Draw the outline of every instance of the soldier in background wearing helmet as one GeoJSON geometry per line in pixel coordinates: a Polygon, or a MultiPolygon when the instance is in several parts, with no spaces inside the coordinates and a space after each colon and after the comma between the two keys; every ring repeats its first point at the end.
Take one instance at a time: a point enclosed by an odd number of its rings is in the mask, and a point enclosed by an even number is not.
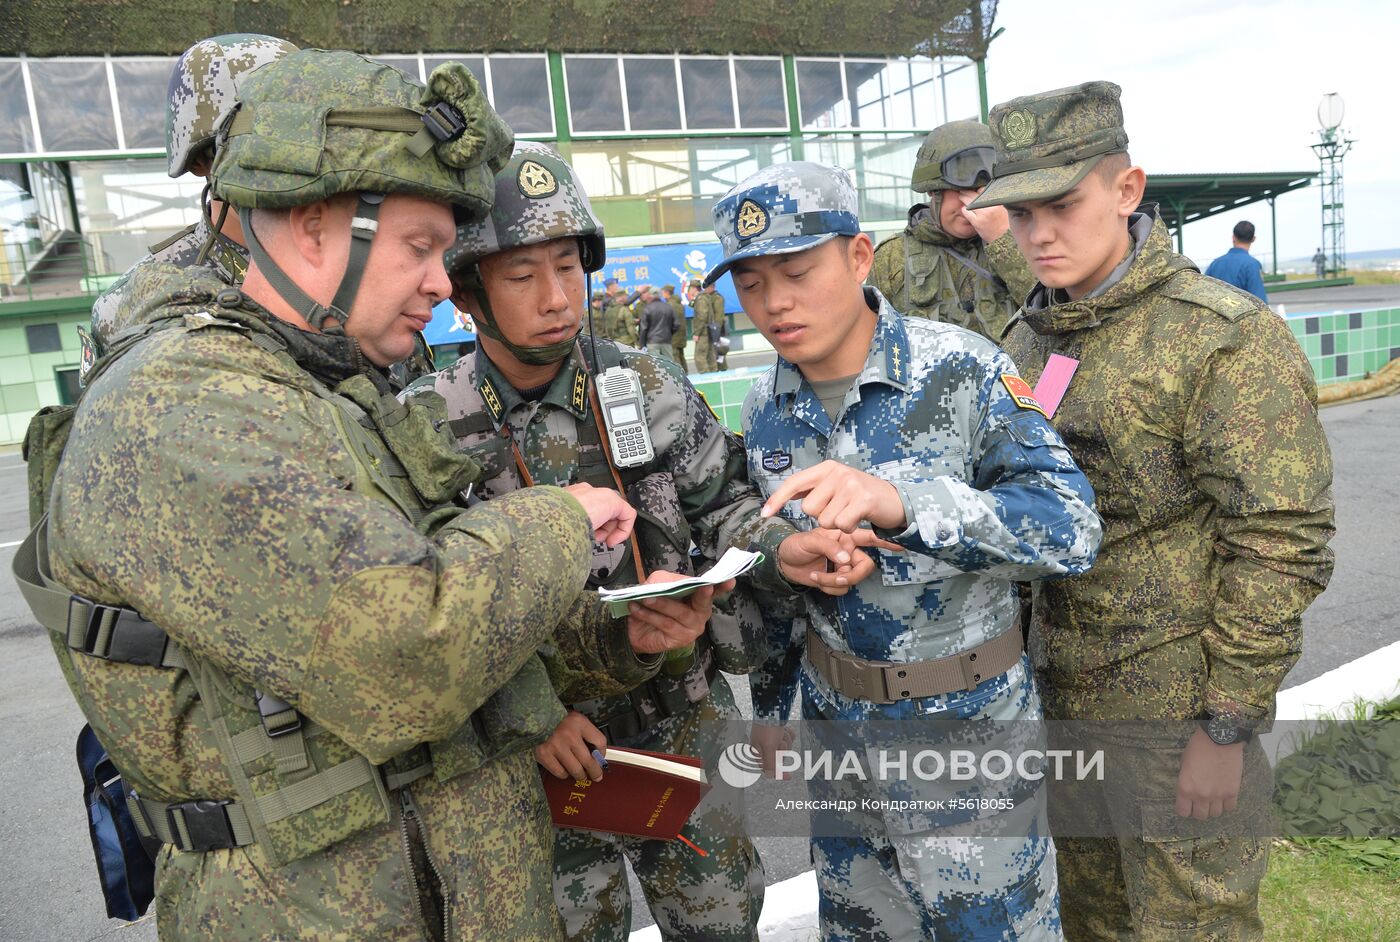
{"type": "Polygon", "coordinates": [[[697,373],[715,372],[720,368],[717,359],[716,345],[725,332],[724,299],[716,290],[713,283],[707,285],[697,278],[692,284],[699,292],[693,300],[694,315],[693,324],[695,339],[695,360],[697,373]]]}
{"type": "MultiPolygon", "coordinates": [[[[206,179],[215,160],[218,128],[237,102],[241,80],[258,67],[297,50],[297,46],[285,40],[260,34],[228,34],[202,40],[189,47],[178,59],[171,73],[165,127],[169,177],[178,178],[188,172],[206,179]]],[[[150,248],[150,254],[137,261],[95,301],[92,313],[90,341],[95,356],[101,354],[126,323],[118,318],[133,273],[154,261],[181,267],[206,266],[230,286],[240,286],[247,267],[247,249],[237,213],[228,213],[224,202],[201,197],[199,221],[150,248]]],[[[389,371],[397,386],[433,370],[432,354],[420,332],[410,355],[389,371]]]]}
{"type": "MultiPolygon", "coordinates": [[[[169,177],[178,178],[187,173],[206,179],[214,160],[218,126],[238,101],[238,89],[243,77],[259,67],[297,50],[294,44],[275,37],[257,34],[228,34],[202,40],[189,47],[177,60],[170,77],[165,128],[169,177]]],[[[247,267],[247,253],[236,214],[227,214],[222,201],[206,201],[202,195],[199,221],[150,248],[150,254],[139,260],[95,300],[92,312],[90,340],[94,356],[103,354],[115,334],[127,324],[118,321],[132,277],[139,269],[156,262],[184,267],[205,266],[228,285],[240,285],[247,267]],[[215,219],[223,221],[216,232],[215,219]]]]}
{"type": "Polygon", "coordinates": [[[559,937],[550,877],[553,834],[532,751],[564,717],[538,650],[545,645],[603,692],[632,687],[659,667],[661,651],[693,643],[698,633],[665,618],[584,636],[559,623],[584,586],[595,541],[625,542],[635,513],[614,493],[589,487],[540,487],[468,509],[455,501],[482,470],[450,440],[439,398],[397,402],[384,370],[407,355],[432,306],[452,290],[442,261],[458,223],[486,216],[494,198],[493,172],[510,154],[511,134],[461,63],[439,65],[425,88],[397,70],[349,52],[299,50],[247,76],[212,175],[214,196],[238,210],[252,259],[241,291],[205,268],[151,264],[135,275],[120,315],[133,321],[92,371],[52,486],[47,554],[63,611],[42,615],[71,690],[129,786],[138,827],[162,843],[155,896],[161,939],[553,940],[559,937]],[[105,628],[98,637],[66,632],[74,612],[105,628]]]}
{"type": "MultiPolygon", "coordinates": [[[[841,544],[829,533],[797,534],[786,521],[760,520],[758,497],[745,476],[742,444],[719,423],[678,368],[666,360],[579,332],[587,274],[603,264],[603,231],[569,164],[543,144],[520,144],[497,180],[496,206],[487,220],[462,227],[448,260],[457,290],[453,302],[474,313],[481,335],[479,353],[409,387],[407,401],[420,394],[446,399],[450,426],[461,447],[485,468],[477,492],[490,503],[535,485],[582,481],[621,488],[640,511],[635,542],[600,548],[593,558],[590,588],[672,580],[692,571],[691,543],[710,562],[730,546],[763,548],[767,559],[745,582],[747,589],[792,596],[791,580],[840,590],[872,569],[868,557],[855,552],[860,569],[832,574],[810,572],[841,544]],[[616,367],[637,372],[654,458],[638,466],[614,465],[594,387],[594,372],[616,367]]],[[[630,930],[630,900],[623,859],[630,859],[665,939],[752,940],[762,903],[763,868],[737,817],[721,805],[692,817],[684,833],[707,857],[676,841],[639,839],[567,829],[557,830],[555,894],[570,940],[625,940],[630,930]]],[[[668,662],[667,670],[627,696],[580,701],[560,693],[574,708],[536,755],[549,775],[599,779],[606,774],[590,753],[609,744],[698,756],[713,770],[724,743],[725,722],[739,719],[730,688],[717,671],[745,672],[760,649],[761,616],[749,603],[730,618],[715,618],[686,659],[668,662]]],[[[657,599],[634,605],[633,619],[649,608],[703,626],[711,617],[711,592],[703,589],[686,599],[657,599]]],[[[590,592],[565,617],[582,628],[610,621],[600,602],[590,592]]]]}
{"type": "Polygon", "coordinates": [[[932,130],[918,151],[910,188],[930,196],[929,202],[911,206],[905,231],[880,243],[868,282],[879,290],[900,313],[958,324],[998,342],[1003,329],[1035,282],[1008,231],[1006,212],[998,207],[977,211],[967,210],[967,205],[991,178],[993,146],[990,130],[977,121],[954,121],[932,130]]]}
{"type": "Polygon", "coordinates": [[[1039,586],[1030,640],[1045,695],[1046,717],[1061,723],[1062,748],[1108,748],[1104,777],[1052,784],[1052,823],[1059,852],[1063,919],[1069,940],[1263,939],[1257,893],[1267,866],[1269,838],[1260,828],[1272,795],[1267,759],[1252,734],[1272,716],[1277,688],[1301,652],[1301,615],[1330,579],[1333,507],[1329,443],[1318,418],[1313,371],[1287,326],[1254,296],[1200,274],[1190,260],[1172,251],[1171,238],[1155,204],[1140,205],[1147,178],[1129,159],[1118,85],[1093,82],[1000,103],[990,113],[997,151],[994,179],[974,205],[1006,205],[1013,234],[1039,281],[1005,335],[1005,348],[1036,388],[1059,403],[1052,419],[1097,492],[1105,539],[1096,565],[1089,573],[1039,586]]]}

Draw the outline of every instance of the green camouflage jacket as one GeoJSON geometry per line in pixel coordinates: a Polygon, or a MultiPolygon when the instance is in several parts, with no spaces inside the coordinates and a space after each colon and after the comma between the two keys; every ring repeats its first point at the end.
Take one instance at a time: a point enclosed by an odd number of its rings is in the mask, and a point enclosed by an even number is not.
{"type": "Polygon", "coordinates": [[[656,668],[636,662],[625,636],[586,636],[558,623],[583,587],[593,546],[586,516],[572,496],[542,487],[468,510],[448,503],[480,469],[460,458],[442,426],[440,401],[403,407],[385,383],[357,370],[358,351],[348,339],[302,332],[276,319],[205,270],[150,265],[134,277],[128,297],[151,332],[119,357],[99,363],[77,412],[50,502],[50,557],[56,579],[83,597],[134,608],[166,631],[192,665],[188,670],[141,666],[77,654],[56,640],[59,663],[96,732],[131,785],[148,800],[230,799],[249,806],[305,777],[264,756],[232,769],[220,738],[257,731],[256,689],[285,700],[312,724],[305,747],[317,769],[369,759],[382,777],[265,827],[252,845],[197,854],[166,846],[159,862],[157,909],[162,939],[554,939],[559,932],[550,887],[552,831],[531,749],[563,718],[537,650],[544,645],[625,689],[656,668]],[[421,915],[409,858],[410,805],[446,901],[445,928],[421,915]],[[426,761],[431,756],[431,774],[395,791],[387,775],[426,761]]]}
{"type": "Polygon", "coordinates": [[[1080,361],[1053,423],[1092,482],[1105,528],[1097,563],[1084,575],[1043,584],[1031,643],[1038,665],[1061,682],[1176,638],[1200,633],[1207,666],[1203,695],[1207,708],[1260,716],[1272,708],[1275,691],[1301,651],[1301,614],[1326,585],[1333,567],[1332,467],[1328,442],[1317,416],[1314,373],[1288,328],[1267,306],[1243,292],[1201,275],[1188,259],[1173,252],[1165,226],[1151,208],[1132,219],[1136,252],[1116,282],[1077,302],[1037,286],[1007,333],[1005,347],[1029,383],[1036,384],[1049,356],[1057,353],[1080,361]]]}
{"type": "Polygon", "coordinates": [[[970,329],[998,343],[1006,324],[1034,284],[1034,279],[1009,232],[986,246],[979,239],[955,240],[934,225],[927,203],[913,208],[905,231],[880,242],[867,283],[877,288],[900,313],[952,323],[970,329]],[[983,269],[979,272],[965,263],[964,259],[983,269]]]}

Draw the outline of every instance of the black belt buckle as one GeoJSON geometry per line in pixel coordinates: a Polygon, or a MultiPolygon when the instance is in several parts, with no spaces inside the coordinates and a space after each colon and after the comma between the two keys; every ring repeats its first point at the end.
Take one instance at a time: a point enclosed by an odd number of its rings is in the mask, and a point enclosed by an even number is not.
{"type": "Polygon", "coordinates": [[[187,834],[191,845],[181,850],[202,852],[219,849],[232,849],[238,846],[226,809],[232,802],[228,800],[193,800],[166,807],[166,816],[173,837],[179,838],[182,833],[176,818],[177,810],[183,816],[184,824],[183,834],[187,834]]]}
{"type": "Polygon", "coordinates": [[[302,729],[301,714],[285,701],[260,691],[255,691],[255,698],[265,732],[268,737],[274,739],[302,729]],[[292,720],[275,725],[271,720],[276,715],[291,711],[292,720]]]}
{"type": "Polygon", "coordinates": [[[99,603],[75,594],[70,597],[70,621],[72,608],[76,603],[87,608],[87,618],[82,647],[78,649],[83,653],[116,662],[158,667],[162,665],[169,637],[163,630],[131,609],[99,603]],[[103,617],[106,611],[115,612],[105,649],[98,650],[98,638],[103,617]]]}

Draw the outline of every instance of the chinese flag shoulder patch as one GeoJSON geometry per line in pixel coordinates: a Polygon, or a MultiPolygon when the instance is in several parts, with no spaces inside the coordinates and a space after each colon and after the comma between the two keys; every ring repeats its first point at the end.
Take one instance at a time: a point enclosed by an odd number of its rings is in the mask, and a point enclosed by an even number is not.
{"type": "Polygon", "coordinates": [[[1001,380],[1013,400],[1019,408],[1035,411],[1048,419],[1047,412],[1035,397],[1031,388],[1021,377],[1003,373],[1001,380]]]}

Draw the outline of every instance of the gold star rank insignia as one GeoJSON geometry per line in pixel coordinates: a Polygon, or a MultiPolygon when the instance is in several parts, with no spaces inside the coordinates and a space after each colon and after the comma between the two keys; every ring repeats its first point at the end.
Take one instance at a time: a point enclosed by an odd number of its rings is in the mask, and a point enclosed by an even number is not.
{"type": "Polygon", "coordinates": [[[740,239],[747,239],[755,237],[767,229],[770,223],[769,213],[759,204],[752,200],[746,200],[740,205],[736,218],[736,232],[740,239]]]}
{"type": "Polygon", "coordinates": [[[571,404],[574,411],[581,417],[585,411],[587,400],[586,372],[582,369],[575,369],[571,392],[571,404]]]}
{"type": "Polygon", "coordinates": [[[558,191],[558,184],[554,174],[542,165],[532,160],[526,160],[521,164],[517,177],[517,184],[522,194],[531,199],[538,199],[552,195],[558,191]]]}
{"type": "Polygon", "coordinates": [[[902,374],[903,368],[901,361],[902,349],[898,344],[893,344],[890,349],[889,362],[889,371],[891,376],[898,382],[903,382],[903,378],[902,374]]]}
{"type": "Polygon", "coordinates": [[[489,378],[483,378],[478,385],[478,390],[493,420],[499,422],[503,412],[503,406],[495,387],[489,378]]]}

